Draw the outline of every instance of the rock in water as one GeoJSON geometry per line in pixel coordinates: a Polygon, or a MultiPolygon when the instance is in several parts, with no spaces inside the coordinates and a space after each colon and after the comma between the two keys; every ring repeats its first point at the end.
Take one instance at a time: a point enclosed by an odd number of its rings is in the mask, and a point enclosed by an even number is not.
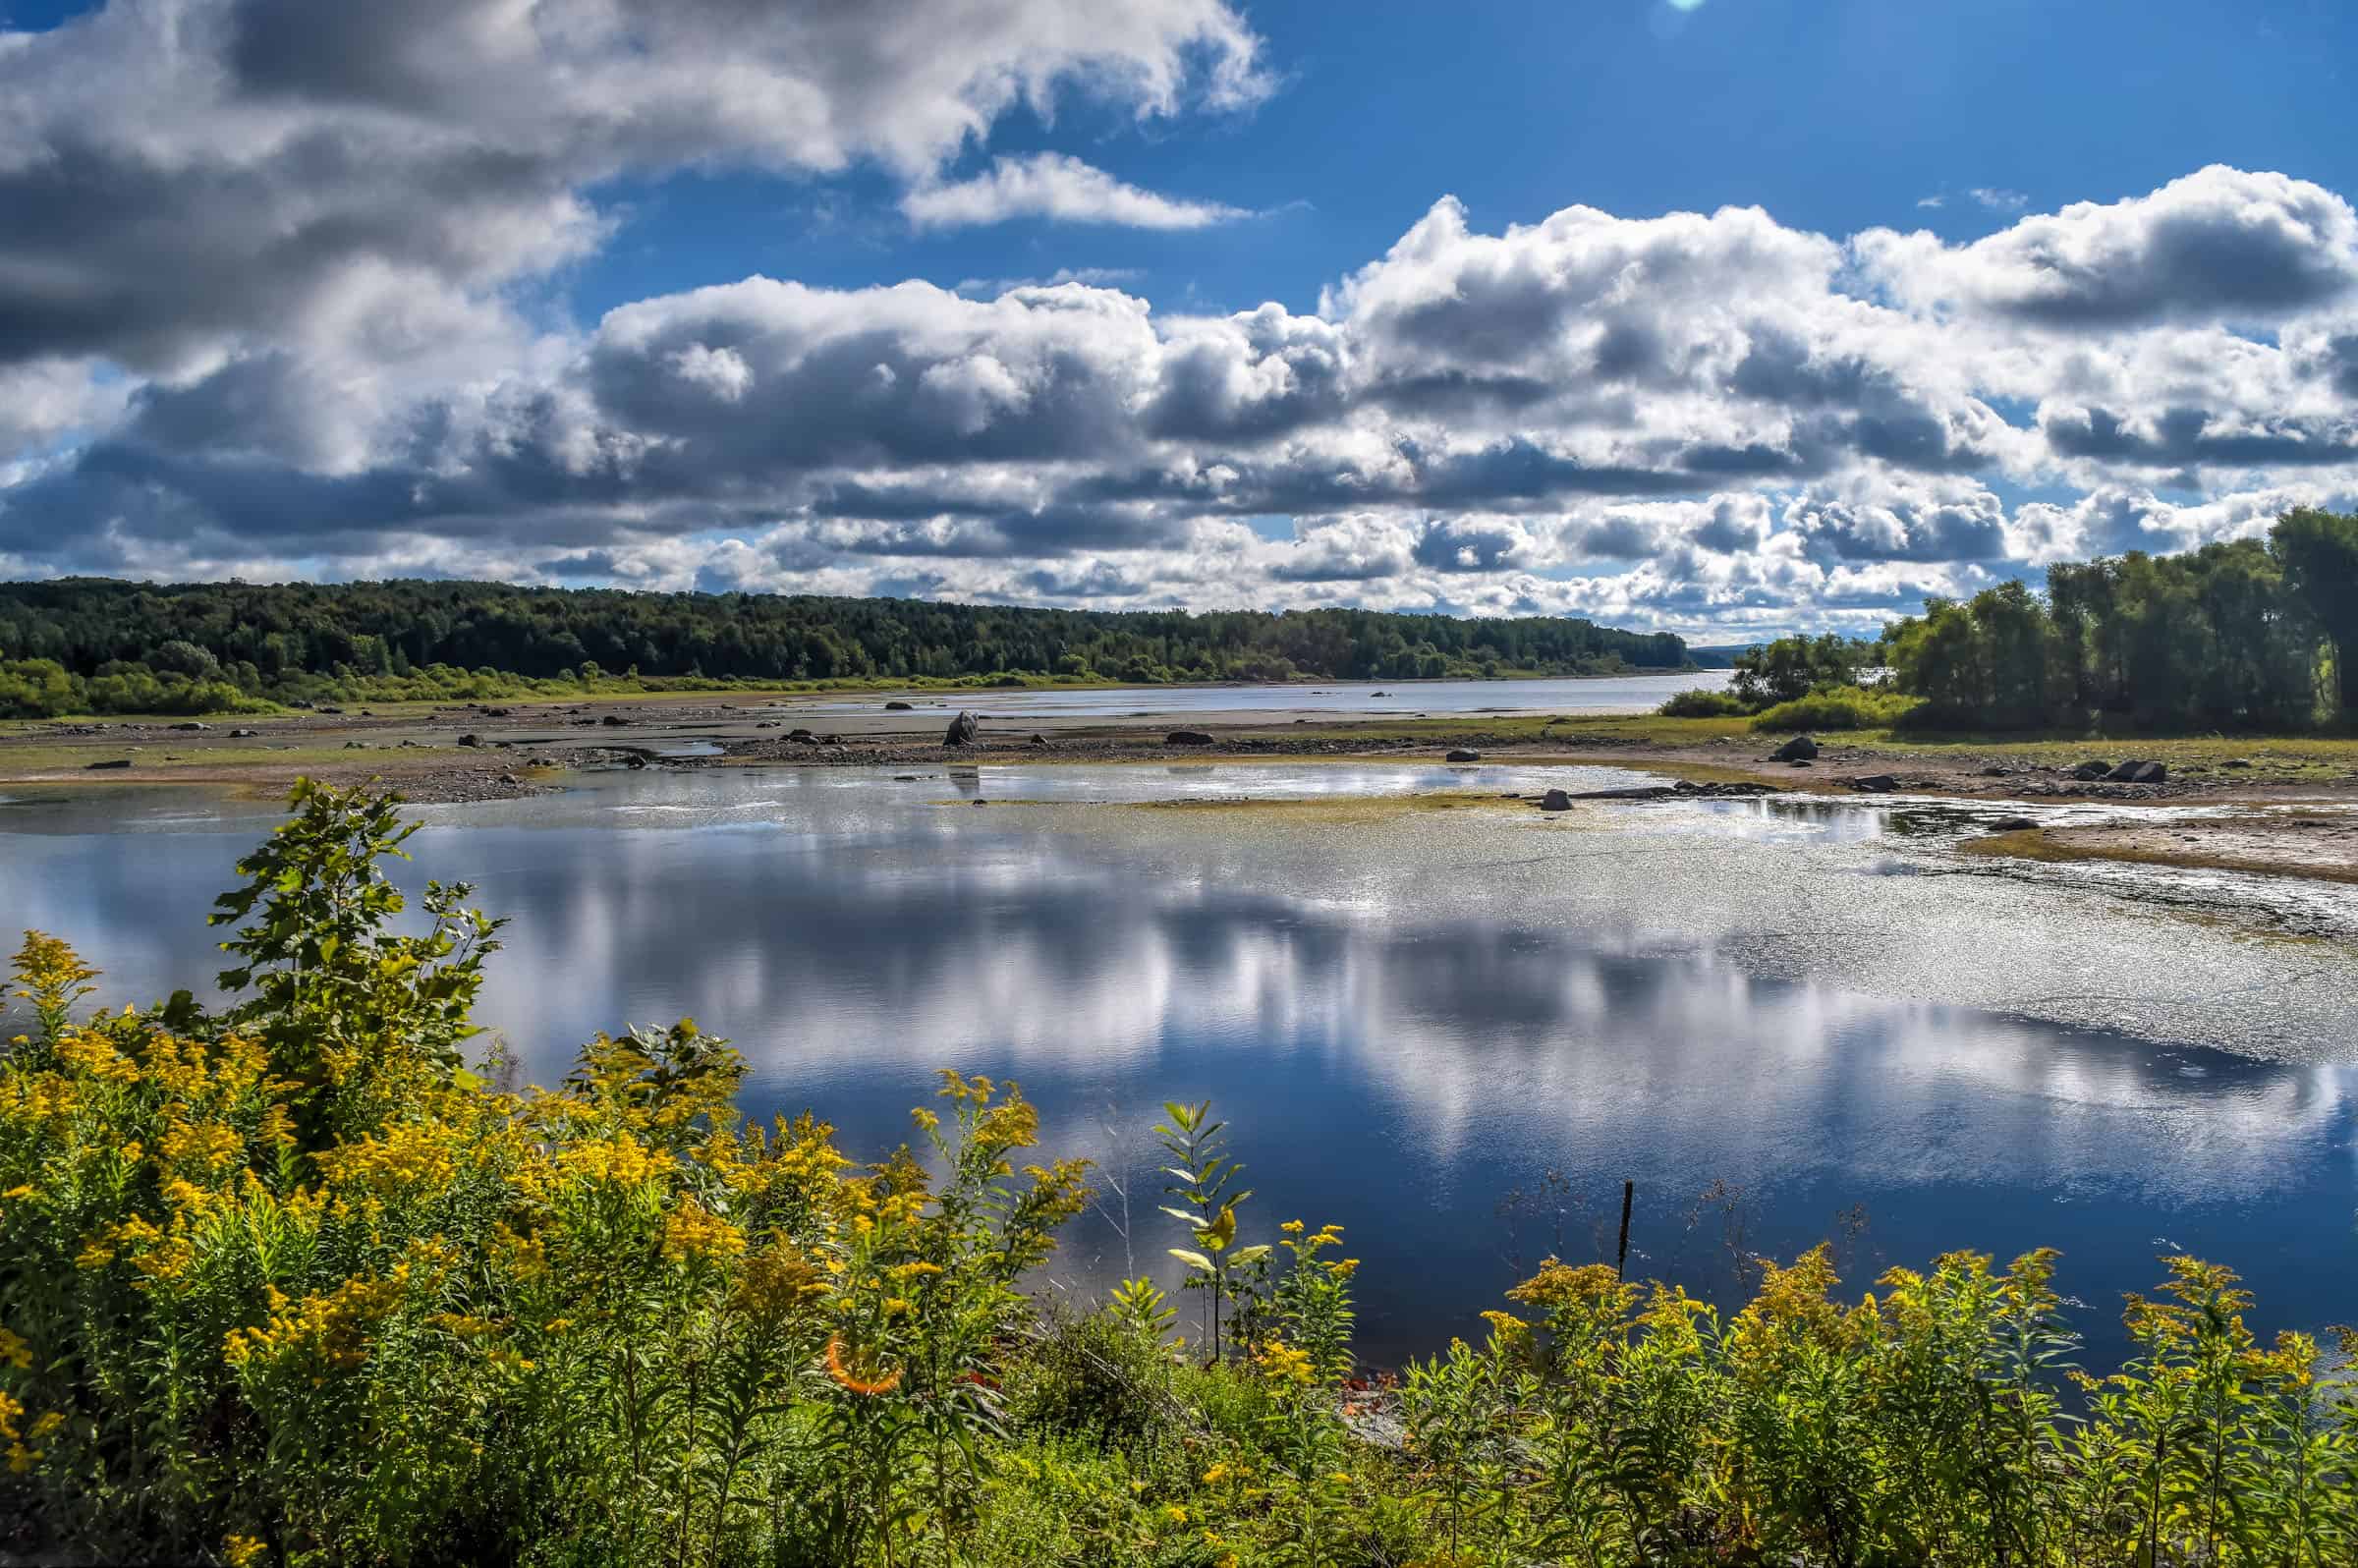
{"type": "Polygon", "coordinates": [[[913,710],[913,704],[905,700],[891,700],[884,704],[885,711],[908,711],[913,710]]]}
{"type": "Polygon", "coordinates": [[[1993,830],[1996,832],[2011,832],[2037,829],[2040,825],[2036,819],[2018,815],[2002,818],[1993,824],[1993,830]]]}
{"type": "Polygon", "coordinates": [[[1571,797],[1561,789],[1548,789],[1541,799],[1540,810],[1546,812],[1560,812],[1570,810],[1572,805],[1571,797]]]}
{"type": "Polygon", "coordinates": [[[1479,752],[1461,749],[1447,752],[1445,761],[1451,763],[1469,763],[1478,762],[1482,759],[1479,752]]]}
{"type": "Polygon", "coordinates": [[[462,748],[479,748],[481,743],[478,735],[471,732],[458,735],[456,745],[462,748]]]}
{"type": "Polygon", "coordinates": [[[1187,730],[1173,730],[1166,735],[1165,746],[1209,746],[1215,744],[1213,737],[1206,732],[1187,730]]]}
{"type": "Polygon", "coordinates": [[[1815,759],[1819,755],[1819,747],[1812,738],[1806,735],[1796,735],[1770,754],[1769,760],[1788,761],[1815,759]]]}
{"type": "Polygon", "coordinates": [[[1880,774],[1854,777],[1850,782],[1856,791],[1871,793],[1889,793],[1896,789],[1898,782],[1892,774],[1880,774]]]}
{"type": "Polygon", "coordinates": [[[975,739],[979,729],[979,721],[971,711],[961,710],[949,724],[943,744],[954,747],[967,745],[975,739]]]}

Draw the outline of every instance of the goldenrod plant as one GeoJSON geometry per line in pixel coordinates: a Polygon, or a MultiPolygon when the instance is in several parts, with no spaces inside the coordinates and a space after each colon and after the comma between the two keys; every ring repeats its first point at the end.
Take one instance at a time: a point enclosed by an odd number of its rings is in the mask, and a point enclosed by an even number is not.
{"type": "Polygon", "coordinates": [[[756,1122],[738,1110],[739,1056],[690,1022],[596,1036],[556,1087],[514,1091],[464,1064],[472,1006],[499,930],[454,887],[427,894],[423,934],[397,934],[400,898],[381,871],[407,831],[387,797],[307,785],[234,895],[225,1003],[86,1013],[97,975],[61,939],[28,933],[14,963],[21,1032],[0,1062],[0,1560],[275,1564],[1108,1565],[1112,1568],[1481,1564],[2322,1568],[2358,1562],[2348,1347],[2295,1332],[2259,1345],[2235,1275],[2190,1257],[2162,1260],[2161,1288],[2126,1305],[2134,1355],[2114,1372],[2086,1369],[2044,1250],[2003,1267],[1960,1252],[1845,1299],[1826,1248],[1768,1267],[1735,1313],[1597,1265],[1544,1262],[1480,1333],[1386,1379],[1351,1355],[1355,1264],[1336,1230],[1288,1220],[1264,1251],[1235,1245],[1241,1192],[1207,1105],[1172,1106],[1164,1133],[1210,1306],[1204,1340],[1186,1345],[1158,1285],[1131,1279],[1094,1311],[1042,1305],[1058,1229],[1087,1204],[1085,1166],[1037,1155],[1038,1114],[1014,1085],[949,1072],[909,1146],[860,1164],[812,1114],[756,1122]]]}

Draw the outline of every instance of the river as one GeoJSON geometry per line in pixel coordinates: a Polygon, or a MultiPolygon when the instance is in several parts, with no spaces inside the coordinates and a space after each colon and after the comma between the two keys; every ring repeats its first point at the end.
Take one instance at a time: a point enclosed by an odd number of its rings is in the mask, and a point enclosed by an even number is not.
{"type": "MultiPolygon", "coordinates": [[[[2160,1253],[2191,1249],[2241,1268],[2261,1297],[2261,1325],[2316,1328],[2350,1316],[2356,1070],[2349,1055],[2358,943],[2110,896],[2098,882],[1988,874],[1945,852],[1972,814],[1930,803],[1685,802],[1594,806],[1553,818],[1475,794],[1621,785],[1640,776],[1610,768],[1277,763],[1254,766],[1022,766],[892,775],[852,768],[611,772],[542,800],[426,809],[403,881],[464,877],[509,925],[480,1010],[533,1079],[552,1081],[591,1031],[691,1015],[746,1052],[749,1109],[820,1111],[867,1157],[897,1144],[941,1065],[1018,1079],[1040,1106],[1049,1148],[1098,1158],[1131,1192],[1126,1239],[1118,1198],[1075,1224],[1044,1286],[1087,1300],[1127,1269],[1173,1277],[1149,1129],[1161,1099],[1212,1099],[1256,1189],[1245,1230],[1266,1240],[1282,1218],[1340,1223],[1361,1268],[1361,1354],[1380,1365],[1440,1346],[1542,1255],[1609,1256],[1623,1179],[1637,1182],[1631,1269],[1727,1297],[1747,1256],[1834,1242],[1849,1289],[1945,1249],[2059,1247],[2082,1327],[2113,1351],[2120,1292],[2154,1285],[2160,1253]],[[1458,791],[1448,811],[1403,805],[1402,796],[1458,791]]],[[[0,804],[0,875],[10,923],[65,934],[107,971],[105,997],[145,1001],[220,967],[202,912],[272,819],[268,807],[136,786],[97,792],[19,790],[0,804]]],[[[2358,889],[2318,888],[2316,915],[2358,930],[2358,889]]]]}

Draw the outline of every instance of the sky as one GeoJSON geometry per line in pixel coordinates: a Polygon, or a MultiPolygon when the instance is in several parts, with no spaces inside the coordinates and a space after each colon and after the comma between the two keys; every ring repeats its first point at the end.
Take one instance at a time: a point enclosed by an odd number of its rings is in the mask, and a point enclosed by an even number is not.
{"type": "Polygon", "coordinates": [[[1881,622],[2068,558],[2254,536],[2290,506],[2358,506],[2358,140],[2347,134],[2358,10],[2337,0],[1552,0],[1546,4],[1183,0],[400,0],[334,8],[308,0],[0,0],[0,579],[93,573],[170,581],[462,577],[673,589],[870,593],[1105,608],[1361,606],[1468,614],[1573,614],[1712,642],[1881,622]]]}

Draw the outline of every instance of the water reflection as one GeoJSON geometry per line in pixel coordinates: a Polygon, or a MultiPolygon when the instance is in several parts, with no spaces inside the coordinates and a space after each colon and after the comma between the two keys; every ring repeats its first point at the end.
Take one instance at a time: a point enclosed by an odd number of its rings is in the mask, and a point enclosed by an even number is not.
{"type": "MultiPolygon", "coordinates": [[[[1040,1102],[1050,1144],[1127,1172],[1137,1214],[1130,1240],[1104,1215],[1083,1221],[1057,1267],[1070,1288],[1095,1291],[1127,1266],[1166,1273],[1147,1130],[1159,1100],[1210,1096],[1230,1114],[1267,1224],[1291,1215],[1341,1223],[1364,1258],[1366,1351],[1387,1361],[1459,1329],[1539,1251],[1594,1246],[1593,1216],[1634,1178],[1641,1265],[1702,1287],[1726,1285],[1731,1245],[1779,1253],[1837,1237],[1854,1280],[1952,1246],[2065,1248],[2067,1285],[2097,1303],[2151,1284],[2159,1238],[2234,1260],[2279,1321],[2312,1325],[2348,1314],[2352,1071],[2268,1062],[1910,997],[1965,986],[2025,1010],[2059,982],[2155,996],[2161,975],[2207,976],[2206,1020],[2283,1021],[2281,952],[2150,920],[2122,924],[2016,888],[1844,878],[1908,830],[1909,810],[1756,802],[1615,810],[1556,822],[1514,816],[1301,828],[1234,813],[944,805],[945,800],[1234,793],[1238,779],[1191,767],[950,776],[901,783],[871,774],[619,779],[562,802],[432,812],[407,875],[474,878],[484,906],[513,917],[482,1013],[544,1082],[593,1030],[693,1014],[747,1052],[755,1109],[820,1108],[863,1153],[890,1148],[942,1064],[1020,1078],[1040,1102]]],[[[99,833],[86,818],[0,816],[0,853],[13,920],[71,934],[110,971],[110,995],[153,996],[219,967],[198,916],[258,825],[182,811],[167,829],[99,833]]]]}

